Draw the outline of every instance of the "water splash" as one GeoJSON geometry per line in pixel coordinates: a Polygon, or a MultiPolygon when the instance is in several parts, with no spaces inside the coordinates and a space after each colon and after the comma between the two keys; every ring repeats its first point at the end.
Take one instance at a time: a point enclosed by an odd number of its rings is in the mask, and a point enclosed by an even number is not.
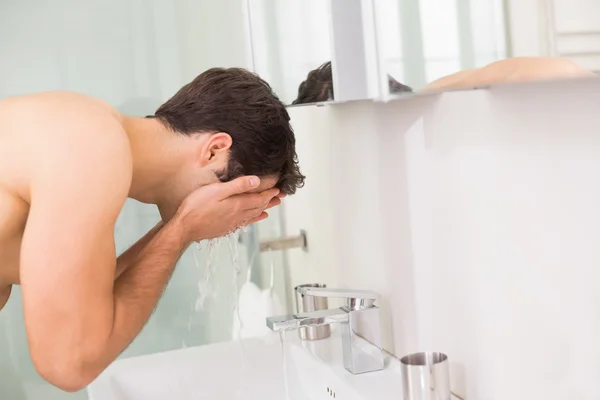
{"type": "MultiPolygon", "coordinates": [[[[237,337],[240,338],[240,342],[242,342],[241,333],[242,335],[243,326],[240,313],[239,300],[239,278],[241,274],[241,267],[239,261],[239,232],[233,232],[228,235],[227,238],[233,266],[233,311],[238,323],[238,328],[237,337]]],[[[243,343],[242,345],[242,353],[243,351],[243,343]]]]}
{"type": "Polygon", "coordinates": [[[214,271],[214,266],[217,260],[217,252],[223,238],[215,238],[217,239],[212,239],[208,241],[206,245],[207,251],[207,262],[205,272],[205,276],[204,278],[205,282],[209,282],[212,275],[214,271]]]}
{"type": "MultiPolygon", "coordinates": [[[[249,384],[246,380],[246,365],[245,350],[242,336],[243,324],[240,312],[239,293],[239,281],[241,274],[241,266],[239,261],[240,255],[239,247],[240,237],[240,230],[230,233],[227,237],[232,262],[233,296],[232,312],[236,320],[233,324],[232,329],[232,336],[238,338],[240,347],[240,355],[241,359],[239,367],[239,378],[235,398],[240,399],[245,398],[247,385],[249,384]]],[[[249,272],[252,266],[249,266],[249,272]]]]}
{"type": "MultiPolygon", "coordinates": [[[[195,310],[197,312],[204,310],[204,305],[207,298],[212,295],[212,287],[210,281],[214,271],[214,267],[216,263],[218,251],[218,248],[221,242],[221,238],[207,240],[205,247],[207,255],[206,266],[204,273],[204,279],[199,282],[198,287],[198,292],[199,294],[196,300],[195,310]]],[[[194,252],[194,257],[197,267],[200,268],[200,264],[198,260],[198,254],[194,252]]],[[[198,243],[196,250],[201,246],[198,243]]]]}
{"type": "Polygon", "coordinates": [[[196,268],[200,270],[200,266],[199,257],[202,251],[202,242],[198,242],[197,241],[196,246],[195,245],[192,249],[193,256],[196,268]]]}
{"type": "Polygon", "coordinates": [[[286,331],[280,331],[279,334],[282,352],[282,365],[284,381],[286,400],[291,400],[290,394],[289,385],[288,373],[287,362],[287,356],[286,335],[286,331]]]}

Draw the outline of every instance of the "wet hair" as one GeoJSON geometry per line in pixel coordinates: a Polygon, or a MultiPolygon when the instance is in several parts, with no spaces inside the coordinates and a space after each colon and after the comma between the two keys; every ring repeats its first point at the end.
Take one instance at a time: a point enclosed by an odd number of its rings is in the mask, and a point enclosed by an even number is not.
{"type": "MultiPolygon", "coordinates": [[[[333,79],[331,62],[329,61],[309,72],[307,78],[299,86],[297,98],[291,104],[302,104],[334,100],[333,79]]],[[[413,92],[412,88],[398,82],[388,74],[388,81],[390,93],[413,92]]]]}
{"type": "Polygon", "coordinates": [[[276,175],[280,177],[276,187],[286,194],[292,194],[304,184],[305,176],[300,173],[295,145],[295,137],[285,105],[281,102],[271,88],[269,84],[255,74],[240,68],[214,68],[206,71],[184,86],[171,98],[160,106],[153,117],[158,118],[165,126],[178,133],[187,135],[222,132],[229,134],[233,140],[226,170],[216,172],[220,181],[228,181],[243,175],[255,175],[262,177],[276,175]]]}

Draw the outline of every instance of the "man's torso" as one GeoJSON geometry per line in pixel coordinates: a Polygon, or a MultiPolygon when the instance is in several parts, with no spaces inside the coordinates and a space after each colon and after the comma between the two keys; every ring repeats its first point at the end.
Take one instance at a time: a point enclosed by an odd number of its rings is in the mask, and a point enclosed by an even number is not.
{"type": "MultiPolygon", "coordinates": [[[[33,148],[37,145],[36,136],[44,133],[37,129],[31,129],[31,125],[23,124],[19,122],[28,117],[28,109],[31,109],[31,118],[35,117],[36,109],[44,107],[68,107],[69,103],[75,101],[86,103],[91,107],[102,107],[109,116],[119,118],[118,112],[103,102],[81,95],[63,92],[49,92],[33,95],[7,99],[0,101],[0,310],[5,305],[10,294],[11,285],[20,284],[19,273],[19,264],[21,244],[27,220],[31,200],[30,191],[30,173],[35,166],[35,162],[44,152],[33,148]]],[[[68,123],[68,121],[57,120],[43,122],[57,124],[68,123]]],[[[64,146],[69,143],[60,143],[64,146]]]]}

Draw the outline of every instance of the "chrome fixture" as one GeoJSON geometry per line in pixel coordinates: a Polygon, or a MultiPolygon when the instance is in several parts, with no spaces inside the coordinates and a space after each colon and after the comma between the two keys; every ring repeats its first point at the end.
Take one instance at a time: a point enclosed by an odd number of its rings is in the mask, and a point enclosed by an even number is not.
{"type": "Polygon", "coordinates": [[[344,367],[352,374],[358,374],[382,370],[384,366],[383,355],[381,348],[380,310],[374,304],[378,297],[376,293],[362,290],[336,289],[309,287],[301,287],[297,289],[300,294],[317,297],[345,299],[345,305],[335,309],[329,309],[291,315],[266,318],[267,326],[274,331],[296,330],[307,327],[317,327],[325,325],[340,323],[342,330],[342,338],[344,367]]]}
{"type": "Polygon", "coordinates": [[[260,252],[283,250],[296,248],[300,248],[305,251],[308,251],[308,245],[306,232],[303,229],[298,236],[293,236],[261,242],[259,245],[260,252]]]}

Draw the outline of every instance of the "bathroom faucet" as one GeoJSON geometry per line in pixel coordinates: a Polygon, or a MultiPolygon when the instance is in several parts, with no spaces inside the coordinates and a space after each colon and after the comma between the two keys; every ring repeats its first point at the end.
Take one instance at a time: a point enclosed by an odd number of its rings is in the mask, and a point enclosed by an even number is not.
{"type": "Polygon", "coordinates": [[[380,370],[384,368],[383,356],[381,348],[381,334],[379,308],[374,305],[378,294],[369,291],[359,290],[336,289],[309,287],[300,287],[296,289],[302,294],[315,297],[338,298],[345,299],[345,305],[336,309],[321,310],[312,312],[266,318],[267,326],[274,331],[293,330],[310,326],[318,326],[335,323],[340,323],[342,330],[342,339],[344,367],[352,374],[358,374],[380,370]]]}

